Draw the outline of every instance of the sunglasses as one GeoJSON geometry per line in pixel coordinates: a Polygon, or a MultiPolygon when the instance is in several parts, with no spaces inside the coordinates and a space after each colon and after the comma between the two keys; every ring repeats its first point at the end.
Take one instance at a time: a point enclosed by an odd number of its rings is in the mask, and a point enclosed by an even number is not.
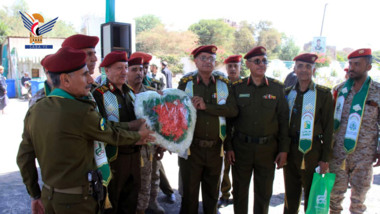
{"type": "Polygon", "coordinates": [[[261,59],[257,59],[253,60],[246,60],[253,63],[256,65],[260,65],[261,63],[265,65],[267,65],[269,63],[267,59],[259,60],[261,59]]]}

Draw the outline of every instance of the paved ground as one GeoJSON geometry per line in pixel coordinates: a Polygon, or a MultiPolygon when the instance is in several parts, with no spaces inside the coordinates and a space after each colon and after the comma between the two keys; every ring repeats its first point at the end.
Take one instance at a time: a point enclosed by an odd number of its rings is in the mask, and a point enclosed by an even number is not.
{"type": "MultiPolygon", "coordinates": [[[[0,115],[0,134],[1,138],[0,145],[1,146],[0,153],[0,214],[21,214],[30,213],[30,200],[22,181],[15,160],[21,138],[24,117],[27,109],[27,103],[16,99],[10,99],[10,103],[6,110],[6,115],[0,115]]],[[[380,168],[374,169],[374,179],[372,187],[367,196],[366,204],[368,208],[367,213],[374,214],[380,214],[380,196],[376,194],[380,193],[380,168]]],[[[274,188],[270,206],[270,213],[282,213],[283,205],[284,192],[282,170],[277,170],[274,184],[274,188]]],[[[163,162],[169,179],[173,188],[178,189],[178,176],[177,155],[173,155],[165,154],[163,162]]],[[[174,204],[167,203],[165,196],[161,193],[159,197],[159,201],[166,211],[166,213],[178,213],[180,206],[180,197],[176,191],[178,201],[174,204]]],[[[231,205],[219,210],[221,214],[226,214],[233,213],[233,206],[231,205]]],[[[348,213],[350,191],[348,191],[344,203],[345,213],[348,213]]],[[[251,193],[250,198],[249,213],[252,213],[252,208],[253,194],[251,193]]]]}

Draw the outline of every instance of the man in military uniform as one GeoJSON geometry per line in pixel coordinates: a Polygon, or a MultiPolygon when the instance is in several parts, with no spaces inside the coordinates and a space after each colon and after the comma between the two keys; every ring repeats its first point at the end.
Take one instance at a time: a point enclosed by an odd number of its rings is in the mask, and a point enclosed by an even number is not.
{"type": "Polygon", "coordinates": [[[55,88],[47,97],[31,107],[25,116],[23,139],[20,145],[17,157],[17,163],[29,194],[32,198],[32,213],[91,213],[98,213],[98,202],[91,195],[96,189],[90,184],[91,177],[88,176],[89,171],[97,169],[94,160],[94,139],[114,145],[134,145],[138,140],[142,143],[154,139],[144,123],[138,128],[138,132],[122,130],[133,128],[133,124],[109,122],[100,116],[95,110],[96,105],[93,101],[86,99],[91,87],[93,80],[87,69],[85,61],[86,56],[83,52],[65,46],[56,53],[47,58],[44,64],[50,75],[55,88]],[[36,157],[40,166],[43,184],[42,193],[38,182],[38,175],[35,163],[36,157]]]}
{"type": "MultiPolygon", "coordinates": [[[[91,75],[95,74],[94,73],[95,68],[97,60],[95,48],[99,40],[100,39],[96,36],[89,36],[81,34],[76,34],[66,38],[62,44],[62,47],[72,47],[72,48],[84,51],[86,54],[86,64],[88,69],[91,75]]],[[[93,81],[91,91],[93,91],[98,85],[94,82],[93,81]]]]}
{"type": "Polygon", "coordinates": [[[351,186],[351,204],[349,209],[351,213],[362,213],[367,209],[364,204],[365,198],[371,184],[373,171],[371,163],[376,162],[375,166],[380,166],[380,148],[378,140],[378,136],[380,120],[380,111],[379,107],[380,101],[380,83],[374,81],[368,76],[368,72],[373,67],[371,66],[372,60],[371,49],[358,49],[348,55],[349,66],[348,71],[349,79],[336,87],[333,94],[336,99],[334,119],[334,139],[333,156],[330,165],[330,171],[336,174],[335,183],[331,193],[330,210],[331,214],[340,213],[343,209],[341,205],[349,183],[351,186]]]}
{"type": "MultiPolygon", "coordinates": [[[[162,154],[161,149],[153,145],[146,145],[141,148],[140,157],[141,155],[141,186],[139,190],[138,196],[137,207],[137,214],[144,213],[146,209],[150,209],[157,213],[165,213],[164,209],[161,207],[157,201],[157,198],[159,190],[159,172],[158,170],[156,153],[160,153],[160,158],[162,154]]],[[[146,56],[138,54],[132,54],[129,60],[129,66],[127,76],[127,80],[128,84],[132,89],[135,95],[136,94],[150,90],[155,90],[153,87],[147,86],[143,84],[144,73],[143,68],[143,58],[137,56],[146,56]]]]}
{"type": "Polygon", "coordinates": [[[241,71],[241,62],[242,56],[240,55],[232,55],[225,59],[224,63],[225,63],[228,76],[228,78],[230,81],[232,83],[240,79],[241,79],[240,73],[241,71]]]}
{"type": "Polygon", "coordinates": [[[283,84],[275,80],[265,76],[268,62],[265,47],[258,46],[249,51],[245,56],[247,66],[251,72],[250,76],[234,83],[233,88],[239,110],[239,113],[232,123],[230,130],[234,130],[234,133],[229,133],[230,138],[228,138],[226,147],[227,157],[232,167],[234,209],[235,213],[243,214],[248,212],[248,206],[249,186],[253,170],[254,173],[254,213],[268,213],[269,204],[272,193],[272,188],[274,177],[275,164],[277,164],[277,169],[282,168],[286,162],[290,140],[288,137],[288,122],[289,112],[284,93],[283,84]]]}
{"type": "MultiPolygon", "coordinates": [[[[134,97],[132,89],[126,84],[128,63],[127,62],[127,52],[115,51],[108,54],[104,59],[100,66],[105,68],[105,72],[107,76],[105,83],[94,91],[93,95],[98,105],[99,110],[103,117],[113,121],[140,123],[136,118],[133,105],[134,97]]],[[[106,150],[113,177],[109,184],[109,198],[113,209],[107,209],[105,213],[136,213],[136,208],[138,191],[140,187],[140,146],[130,145],[116,147],[107,145],[106,150]]]]}
{"type": "Polygon", "coordinates": [[[197,110],[197,119],[194,132],[193,140],[188,152],[188,158],[179,158],[179,163],[181,176],[183,183],[183,197],[180,211],[182,214],[189,213],[189,214],[198,213],[198,201],[200,184],[202,184],[202,188],[203,210],[205,214],[217,214],[217,203],[219,195],[220,176],[223,162],[223,157],[224,153],[222,145],[226,135],[226,126],[225,117],[232,117],[237,115],[237,109],[234,98],[228,85],[229,81],[224,77],[219,75],[214,72],[217,46],[211,45],[207,46],[200,46],[192,51],[193,58],[198,70],[186,76],[181,79],[178,88],[184,91],[191,97],[193,105],[197,110]]]}
{"type": "MultiPolygon", "coordinates": [[[[219,201],[218,202],[218,207],[221,208],[225,207],[229,204],[230,192],[232,186],[231,183],[229,175],[230,173],[230,165],[226,157],[224,160],[224,168],[222,181],[221,186],[221,191],[222,195],[219,201]]],[[[224,64],[226,65],[227,75],[228,73],[228,78],[231,84],[236,81],[242,78],[240,77],[241,65],[241,60],[242,56],[240,55],[232,55],[230,56],[224,60],[224,64]]]]}
{"type": "Polygon", "coordinates": [[[333,116],[333,101],[330,89],[326,87],[315,84],[312,80],[315,70],[315,62],[318,57],[316,54],[304,53],[294,57],[295,65],[295,72],[298,77],[298,82],[293,86],[288,87],[285,92],[290,110],[290,120],[289,135],[291,139],[290,149],[287,159],[287,164],[284,168],[285,192],[285,199],[284,214],[297,214],[299,211],[299,206],[301,201],[302,187],[304,190],[304,210],[306,211],[315,168],[319,165],[321,175],[327,172],[332,150],[333,116]]]}
{"type": "Polygon", "coordinates": [[[135,52],[129,57],[131,58],[135,58],[139,57],[143,59],[143,76],[144,74],[143,81],[143,85],[152,87],[158,90],[162,90],[163,89],[163,85],[159,81],[155,79],[150,77],[148,74],[149,67],[152,56],[149,54],[142,52],[135,52]]]}

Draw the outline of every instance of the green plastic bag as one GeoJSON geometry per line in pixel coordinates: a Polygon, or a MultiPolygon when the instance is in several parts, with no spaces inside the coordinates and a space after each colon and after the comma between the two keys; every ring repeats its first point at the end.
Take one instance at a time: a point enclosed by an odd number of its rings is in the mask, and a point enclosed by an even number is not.
{"type": "Polygon", "coordinates": [[[314,173],[313,178],[312,184],[309,197],[308,206],[306,212],[306,214],[328,214],[330,201],[330,194],[332,189],[334,185],[336,175],[332,173],[328,173],[324,174],[314,173]]]}

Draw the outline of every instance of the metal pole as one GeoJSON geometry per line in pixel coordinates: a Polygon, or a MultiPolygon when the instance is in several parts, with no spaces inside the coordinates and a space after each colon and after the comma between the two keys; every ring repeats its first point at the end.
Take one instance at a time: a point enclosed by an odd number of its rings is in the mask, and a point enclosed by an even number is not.
{"type": "Polygon", "coordinates": [[[325,14],[327,5],[329,4],[327,3],[326,2],[324,9],[323,17],[322,22],[320,34],[320,38],[322,35],[324,22],[325,14]]]}

